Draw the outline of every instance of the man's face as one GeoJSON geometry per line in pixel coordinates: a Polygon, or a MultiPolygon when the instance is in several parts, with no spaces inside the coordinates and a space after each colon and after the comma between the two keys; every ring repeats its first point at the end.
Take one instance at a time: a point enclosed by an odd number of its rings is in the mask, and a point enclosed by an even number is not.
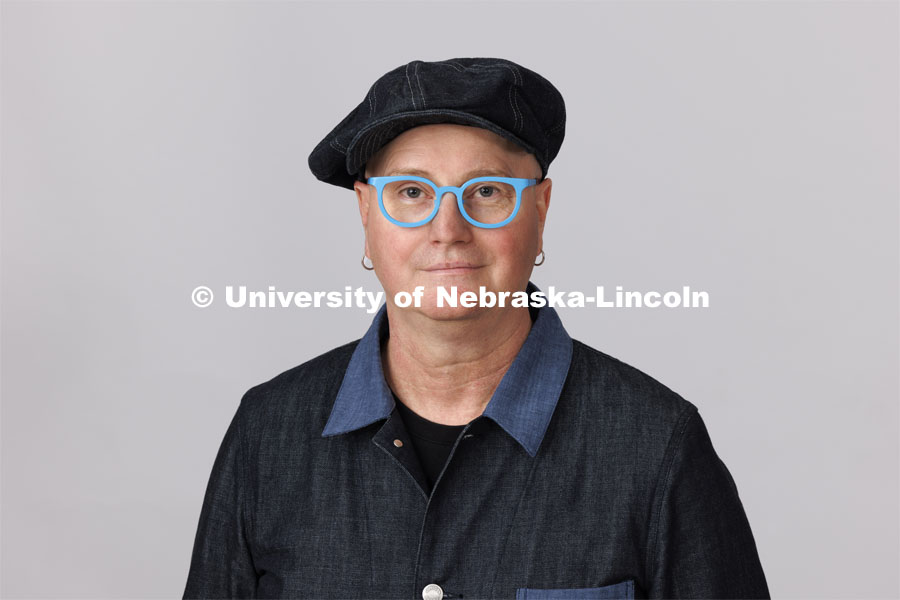
{"type": "MultiPolygon", "coordinates": [[[[370,257],[391,305],[396,292],[411,292],[418,286],[424,286],[425,292],[421,308],[413,310],[435,319],[464,318],[489,309],[437,307],[435,287],[457,286],[458,292],[479,290],[480,285],[493,292],[525,290],[536,256],[541,253],[543,227],[550,198],[551,180],[547,180],[523,190],[520,210],[509,224],[495,229],[480,228],[469,224],[459,212],[455,196],[449,192],[442,197],[437,215],[427,225],[411,228],[400,227],[388,221],[380,211],[375,187],[362,182],[354,183],[365,234],[365,253],[370,257]]],[[[535,158],[494,133],[481,128],[449,124],[418,126],[401,134],[380,150],[367,164],[366,177],[417,174],[429,179],[439,186],[457,186],[474,177],[491,175],[540,179],[541,169],[535,158]]]]}

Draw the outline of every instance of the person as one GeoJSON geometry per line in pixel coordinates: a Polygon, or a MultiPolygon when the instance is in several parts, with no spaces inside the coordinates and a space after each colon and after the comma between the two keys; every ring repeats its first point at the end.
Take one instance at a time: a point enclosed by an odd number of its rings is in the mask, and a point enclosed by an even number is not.
{"type": "Polygon", "coordinates": [[[570,337],[553,307],[530,301],[491,306],[439,303],[440,290],[536,293],[531,272],[545,260],[543,233],[552,194],[548,168],[563,143],[566,119],[563,97],[552,84],[537,73],[502,58],[460,58],[436,62],[412,61],[379,77],[362,102],[321,141],[308,158],[311,171],[324,182],[354,190],[364,230],[363,267],[374,270],[387,299],[363,337],[317,357],[245,392],[214,462],[201,512],[184,597],[347,598],[701,598],[768,598],[769,592],[751,530],[731,474],[716,454],[697,407],[642,372],[570,337]],[[421,303],[397,302],[396,294],[418,290],[421,303]]]}

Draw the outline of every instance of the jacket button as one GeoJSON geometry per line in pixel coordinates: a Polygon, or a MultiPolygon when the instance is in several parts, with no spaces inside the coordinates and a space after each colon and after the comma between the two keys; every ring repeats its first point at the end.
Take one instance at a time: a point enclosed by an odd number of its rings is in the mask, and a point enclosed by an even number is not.
{"type": "Polygon", "coordinates": [[[395,439],[393,442],[394,446],[398,448],[402,447],[403,446],[403,442],[399,439],[395,439]]]}
{"type": "Polygon", "coordinates": [[[444,596],[444,593],[441,587],[436,584],[432,583],[427,585],[423,589],[422,594],[423,600],[442,600],[444,596]]]}

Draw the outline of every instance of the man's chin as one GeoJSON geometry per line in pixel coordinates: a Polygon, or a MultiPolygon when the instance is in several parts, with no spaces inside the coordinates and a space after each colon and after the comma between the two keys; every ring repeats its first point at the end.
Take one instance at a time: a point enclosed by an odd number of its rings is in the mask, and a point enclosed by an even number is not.
{"type": "Polygon", "coordinates": [[[470,320],[483,316],[484,312],[491,309],[476,307],[465,307],[461,306],[453,307],[448,306],[440,307],[423,305],[423,307],[417,310],[424,316],[435,321],[446,321],[446,322],[470,320]]]}

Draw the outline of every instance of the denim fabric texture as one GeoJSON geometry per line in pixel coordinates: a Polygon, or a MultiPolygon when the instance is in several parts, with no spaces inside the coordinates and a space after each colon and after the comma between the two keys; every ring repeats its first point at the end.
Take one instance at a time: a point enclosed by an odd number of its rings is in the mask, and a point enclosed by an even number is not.
{"type": "Polygon", "coordinates": [[[381,368],[379,341],[389,330],[383,306],[364,337],[313,359],[247,391],[218,451],[202,506],[184,598],[422,598],[424,587],[437,583],[446,598],[571,599],[630,598],[769,598],[769,593],[750,527],[731,474],[716,454],[696,407],[642,372],[570,338],[552,307],[539,308],[529,336],[482,415],[464,427],[430,493],[381,368]]]}

